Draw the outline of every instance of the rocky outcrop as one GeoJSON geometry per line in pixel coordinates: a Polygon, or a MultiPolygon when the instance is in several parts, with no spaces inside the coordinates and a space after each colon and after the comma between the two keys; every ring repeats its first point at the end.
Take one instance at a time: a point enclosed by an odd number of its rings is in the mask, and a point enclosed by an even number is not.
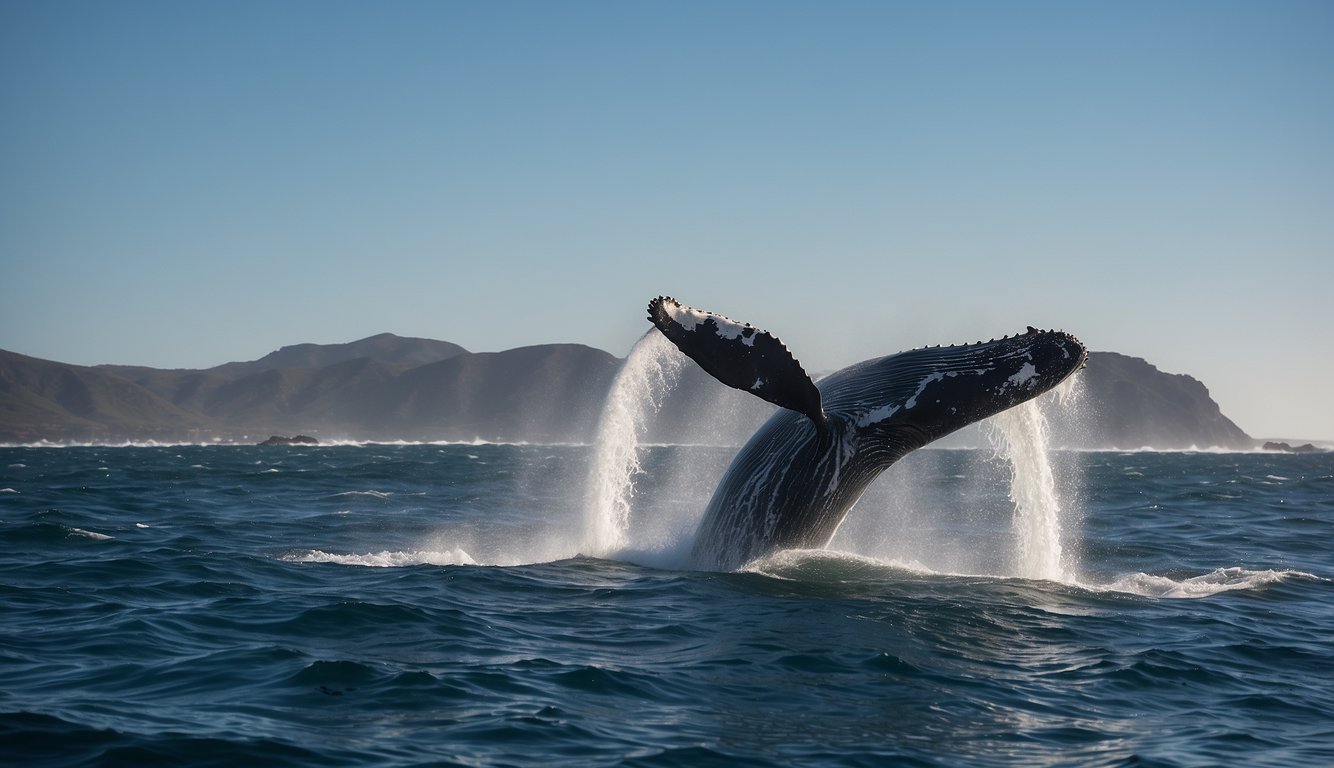
{"type": "Polygon", "coordinates": [[[1262,444],[1262,449],[1268,451],[1276,451],[1294,453],[1316,453],[1325,450],[1310,443],[1294,446],[1286,442],[1278,441],[1267,441],[1262,444]]]}
{"type": "Polygon", "coordinates": [[[1183,449],[1217,447],[1233,449],[1252,449],[1257,442],[1223,414],[1203,383],[1188,375],[1164,373],[1143,359],[1110,352],[1091,352],[1085,370],[1081,372],[1076,402],[1068,411],[1056,414],[1052,420],[1053,442],[1074,447],[1183,449]]]}
{"type": "Polygon", "coordinates": [[[305,435],[297,435],[289,437],[277,435],[273,435],[258,444],[261,446],[278,446],[301,445],[316,445],[320,442],[315,438],[305,435]]]}

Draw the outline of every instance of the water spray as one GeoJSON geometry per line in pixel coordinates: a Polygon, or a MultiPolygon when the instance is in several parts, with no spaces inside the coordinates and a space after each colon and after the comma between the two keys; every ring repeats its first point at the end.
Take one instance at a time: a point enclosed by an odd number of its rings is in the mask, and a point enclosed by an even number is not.
{"type": "Polygon", "coordinates": [[[639,440],[647,421],[660,407],[666,395],[675,384],[687,359],[659,332],[650,329],[633,347],[613,382],[599,423],[590,470],[586,502],[585,527],[581,553],[603,558],[627,546],[636,475],[642,474],[639,457],[639,440]]]}
{"type": "Polygon", "coordinates": [[[1015,534],[1014,575],[1025,578],[1067,582],[1073,581],[1075,575],[1064,554],[1062,539],[1063,508],[1057,492],[1051,457],[1049,425],[1040,400],[1068,407],[1076,398],[1075,377],[1071,377],[1053,391],[1054,397],[1045,397],[1023,403],[991,418],[987,435],[997,456],[1008,461],[1011,470],[1010,495],[1015,511],[1012,527],[1015,534]]]}

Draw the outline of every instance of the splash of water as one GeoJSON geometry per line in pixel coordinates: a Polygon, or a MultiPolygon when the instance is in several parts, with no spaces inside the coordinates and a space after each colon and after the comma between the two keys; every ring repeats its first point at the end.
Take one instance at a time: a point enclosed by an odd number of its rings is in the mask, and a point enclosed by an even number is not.
{"type": "Polygon", "coordinates": [[[664,398],[678,379],[686,358],[659,332],[651,329],[632,349],[617,375],[610,390],[600,419],[590,471],[585,509],[585,528],[581,552],[593,556],[606,556],[626,547],[636,474],[641,474],[639,440],[648,418],[660,408],[664,398]]]}
{"type": "Polygon", "coordinates": [[[1068,407],[1074,402],[1077,391],[1073,376],[1060,386],[1052,396],[1031,400],[990,418],[987,434],[997,455],[1009,462],[1011,476],[1009,495],[1015,509],[1012,527],[1015,535],[1014,576],[1071,583],[1075,580],[1074,568],[1065,555],[1062,541],[1064,509],[1056,489],[1056,482],[1052,467],[1048,423],[1039,399],[1068,407]]]}

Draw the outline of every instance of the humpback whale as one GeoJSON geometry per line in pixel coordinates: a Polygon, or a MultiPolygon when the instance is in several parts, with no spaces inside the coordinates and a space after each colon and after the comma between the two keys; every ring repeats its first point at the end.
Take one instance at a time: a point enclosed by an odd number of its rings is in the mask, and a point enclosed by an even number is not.
{"type": "Polygon", "coordinates": [[[660,296],[649,302],[649,321],[684,353],[722,383],[760,397],[781,407],[739,450],[717,486],[698,529],[692,553],[695,568],[731,571],[754,559],[781,549],[824,547],[872,480],[904,455],[958,429],[1033,398],[1049,390],[1085,365],[1088,351],[1072,334],[1028,328],[1025,333],[971,344],[922,348],[857,363],[813,382],[783,343],[767,331],[660,296]]]}

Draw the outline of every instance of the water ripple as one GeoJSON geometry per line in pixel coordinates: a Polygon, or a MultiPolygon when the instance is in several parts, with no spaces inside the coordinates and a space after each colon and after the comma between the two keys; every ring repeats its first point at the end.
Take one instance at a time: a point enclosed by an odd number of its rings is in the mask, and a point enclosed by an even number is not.
{"type": "MultiPolygon", "coordinates": [[[[1321,766],[1333,764],[1334,574],[1334,470],[1327,456],[1079,454],[1084,490],[1074,542],[1078,572],[1065,582],[1014,578],[992,553],[941,561],[939,549],[877,548],[937,536],[981,549],[1009,530],[1004,506],[987,500],[985,463],[958,451],[924,458],[910,518],[879,518],[879,538],[852,552],[783,552],[736,574],[698,573],[576,555],[581,504],[562,500],[562,482],[586,476],[587,448],[541,446],[320,446],[289,453],[240,447],[2,449],[0,559],[0,763],[20,765],[328,765],[811,766],[1217,765],[1321,766]]],[[[649,474],[640,486],[654,516],[703,507],[680,484],[649,474]]],[[[718,452],[655,447],[650,456],[682,467],[718,452]]],[[[689,529],[688,521],[654,519],[652,533],[689,529]]]]}

